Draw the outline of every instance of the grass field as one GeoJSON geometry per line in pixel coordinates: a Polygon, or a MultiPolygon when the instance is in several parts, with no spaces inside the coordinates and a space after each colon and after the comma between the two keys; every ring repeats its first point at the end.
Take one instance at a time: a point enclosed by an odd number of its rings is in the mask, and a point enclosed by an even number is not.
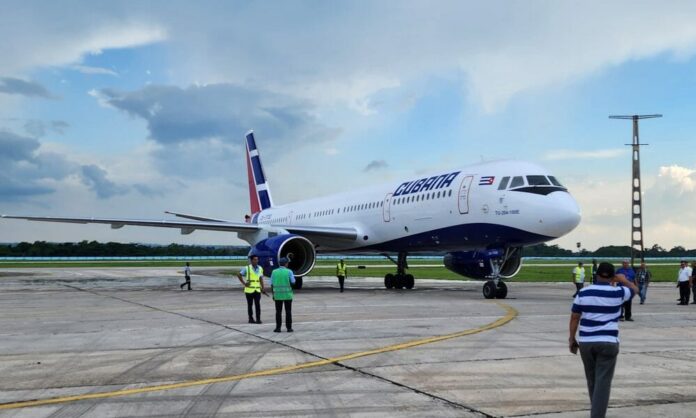
{"type": "MultiPolygon", "coordinates": [[[[31,261],[27,262],[0,262],[0,270],[4,268],[99,268],[122,267],[151,267],[181,269],[183,262],[179,261],[151,261],[90,261],[82,262],[78,261],[42,262],[31,261]]],[[[524,282],[556,282],[571,281],[571,271],[575,263],[569,260],[537,260],[526,261],[521,270],[513,280],[524,282]]],[[[409,261],[409,272],[417,278],[431,279],[464,280],[467,279],[444,268],[440,259],[415,259],[409,261]]],[[[386,273],[395,273],[395,266],[388,260],[365,259],[367,260],[349,260],[349,277],[383,277],[386,273]]],[[[660,282],[675,282],[678,269],[678,262],[671,260],[658,261],[650,268],[653,274],[653,280],[660,282]]],[[[243,261],[225,260],[201,260],[191,264],[195,273],[195,267],[220,267],[232,274],[247,263],[243,261]]],[[[319,259],[315,268],[309,276],[330,276],[334,274],[336,260],[325,260],[319,259]]],[[[588,277],[591,267],[587,265],[588,277]]],[[[614,264],[618,267],[618,262],[614,264]]]]}

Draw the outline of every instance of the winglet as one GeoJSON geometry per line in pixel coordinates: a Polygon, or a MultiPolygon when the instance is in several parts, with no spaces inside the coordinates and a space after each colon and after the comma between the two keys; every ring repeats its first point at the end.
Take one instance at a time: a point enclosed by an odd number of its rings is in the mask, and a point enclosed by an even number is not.
{"type": "Polygon", "coordinates": [[[249,130],[246,135],[246,151],[247,169],[251,212],[256,213],[273,206],[269,185],[263,169],[259,153],[254,136],[253,130],[249,130]]]}

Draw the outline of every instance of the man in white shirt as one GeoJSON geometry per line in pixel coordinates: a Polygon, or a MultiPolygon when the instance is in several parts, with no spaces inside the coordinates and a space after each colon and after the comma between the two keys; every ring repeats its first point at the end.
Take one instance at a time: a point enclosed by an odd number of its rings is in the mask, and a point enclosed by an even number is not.
{"type": "Polygon", "coordinates": [[[191,279],[190,275],[191,275],[190,263],[186,262],[185,268],[184,268],[185,282],[180,285],[180,289],[183,290],[184,287],[187,286],[189,291],[191,290],[191,279]]]}
{"type": "Polygon", "coordinates": [[[692,273],[692,268],[688,266],[687,262],[682,260],[680,265],[680,269],[678,275],[677,287],[679,288],[680,294],[680,301],[678,305],[688,305],[690,294],[690,284],[692,273]]]}

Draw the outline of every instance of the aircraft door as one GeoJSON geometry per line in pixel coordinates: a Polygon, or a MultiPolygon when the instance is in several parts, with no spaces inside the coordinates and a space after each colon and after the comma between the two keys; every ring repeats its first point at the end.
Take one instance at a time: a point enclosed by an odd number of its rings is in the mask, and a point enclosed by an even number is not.
{"type": "Polygon", "coordinates": [[[468,214],[469,210],[469,197],[471,185],[474,176],[466,176],[462,181],[459,191],[458,198],[458,208],[460,214],[468,214]]]}
{"type": "Polygon", "coordinates": [[[391,218],[390,213],[390,205],[392,197],[392,193],[390,193],[385,196],[383,203],[383,218],[384,222],[390,222],[391,218]]]}

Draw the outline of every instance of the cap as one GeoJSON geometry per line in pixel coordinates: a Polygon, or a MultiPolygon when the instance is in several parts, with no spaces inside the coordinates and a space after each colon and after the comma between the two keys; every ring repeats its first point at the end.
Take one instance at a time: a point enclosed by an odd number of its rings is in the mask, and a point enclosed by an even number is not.
{"type": "Polygon", "coordinates": [[[627,259],[623,259],[622,262],[623,263],[629,263],[631,262],[627,259]]]}
{"type": "Polygon", "coordinates": [[[279,263],[280,265],[284,265],[288,264],[289,260],[287,259],[289,258],[283,257],[279,259],[279,263]]]}
{"type": "Polygon", "coordinates": [[[611,278],[615,275],[615,271],[614,267],[611,263],[605,262],[603,262],[598,265],[597,271],[597,275],[604,278],[611,278]]]}

